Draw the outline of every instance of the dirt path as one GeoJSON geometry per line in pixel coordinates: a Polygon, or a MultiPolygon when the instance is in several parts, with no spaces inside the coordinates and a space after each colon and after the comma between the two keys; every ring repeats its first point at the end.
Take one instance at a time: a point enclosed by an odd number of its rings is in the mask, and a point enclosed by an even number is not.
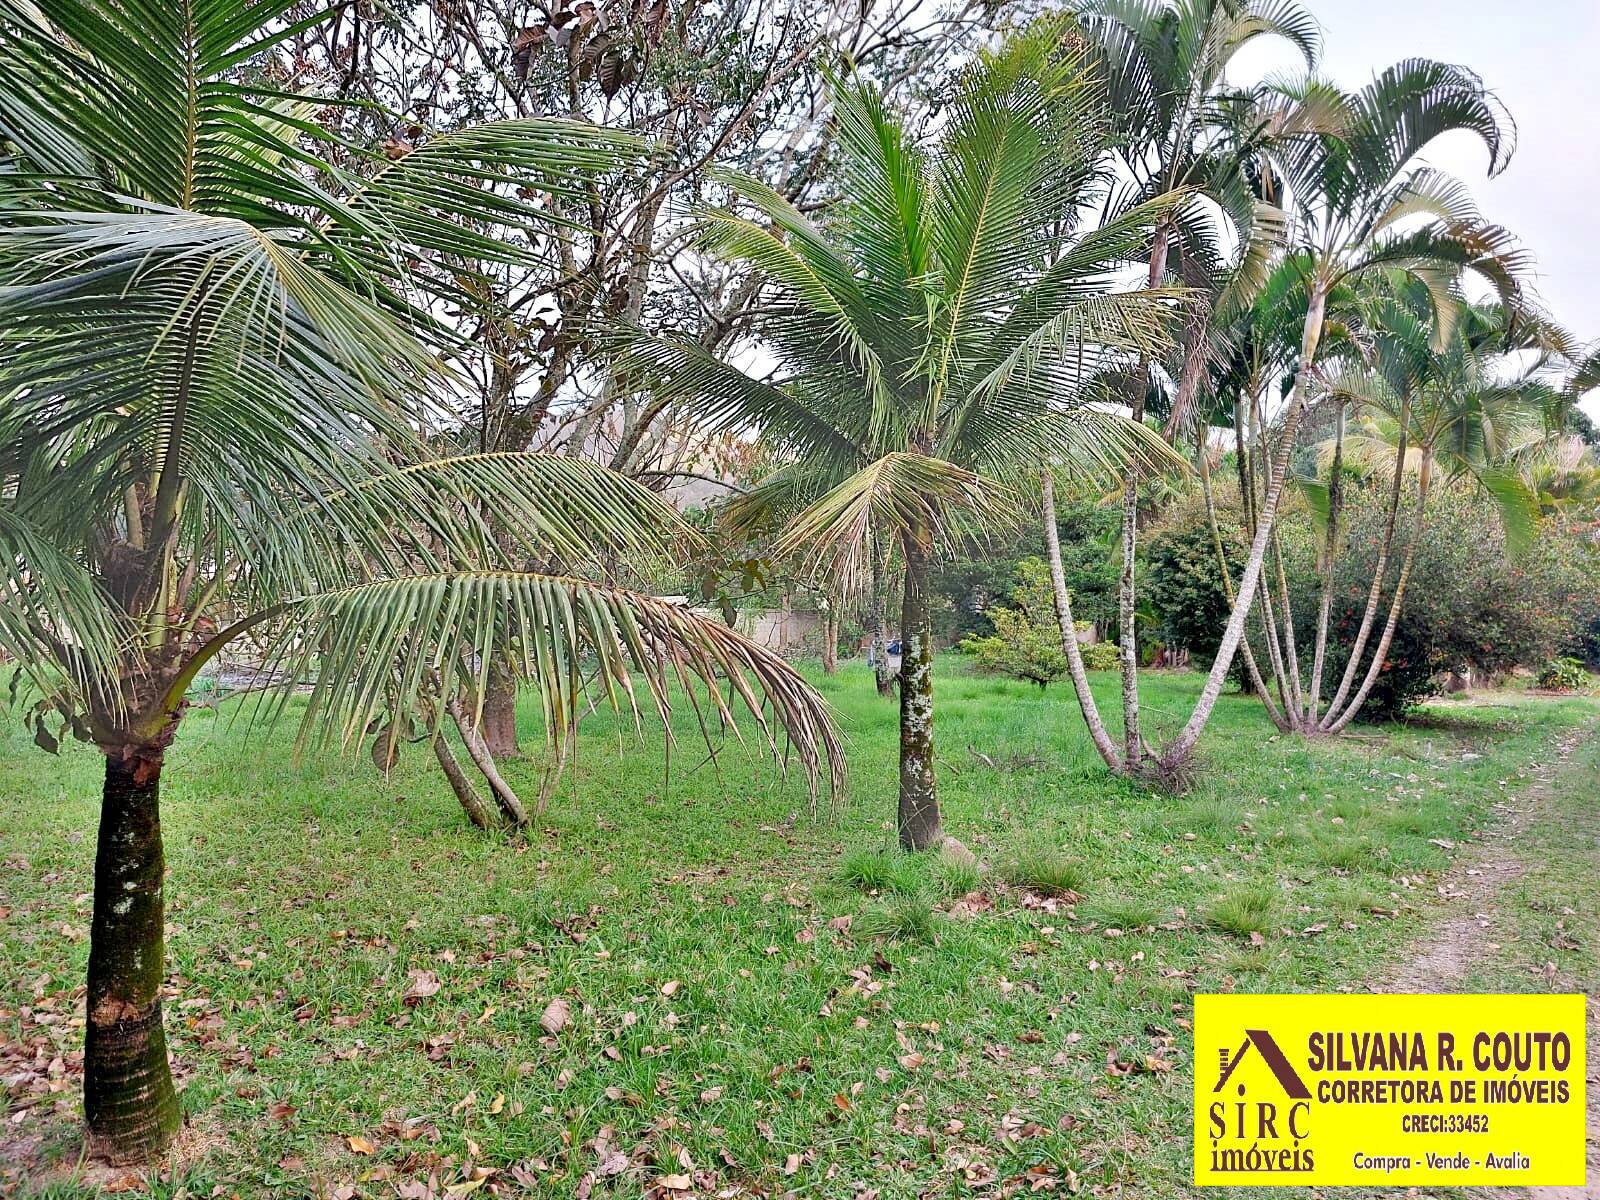
{"type": "MultiPolygon", "coordinates": [[[[1531,772],[1532,785],[1496,805],[1500,819],[1439,883],[1439,894],[1450,903],[1450,915],[1426,935],[1413,954],[1373,988],[1377,991],[1424,993],[1459,992],[1472,971],[1493,965],[1500,948],[1486,932],[1496,927],[1502,893],[1528,873],[1529,863],[1517,849],[1525,832],[1543,820],[1559,819],[1549,809],[1561,790],[1595,786],[1589,773],[1571,764],[1573,753],[1589,739],[1600,735],[1593,724],[1587,724],[1560,737],[1548,762],[1531,772]]],[[[1501,1189],[1488,1196],[1534,1200],[1600,1200],[1600,1062],[1590,1061],[1587,1087],[1589,1178],[1587,1187],[1552,1187],[1501,1189]]],[[[1600,1016],[1595,995],[1589,998],[1589,1022],[1592,1032],[1600,1016]]]]}

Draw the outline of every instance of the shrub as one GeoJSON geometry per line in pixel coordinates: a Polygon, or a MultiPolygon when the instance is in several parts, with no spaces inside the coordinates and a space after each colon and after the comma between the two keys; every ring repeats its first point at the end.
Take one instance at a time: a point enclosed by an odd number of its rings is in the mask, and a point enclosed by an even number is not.
{"type": "Polygon", "coordinates": [[[1118,643],[1111,641],[1105,641],[1083,645],[1081,649],[1086,670],[1104,671],[1117,670],[1119,666],[1119,657],[1120,649],[1118,643]]]}
{"type": "MultiPolygon", "coordinates": [[[[1493,675],[1547,661],[1581,634],[1600,603],[1600,556],[1582,534],[1554,520],[1543,521],[1529,551],[1514,560],[1507,552],[1499,518],[1490,500],[1464,486],[1440,488],[1430,500],[1425,527],[1394,638],[1362,717],[1375,720],[1396,717],[1437,689],[1436,679],[1445,672],[1473,670],[1493,675]]],[[[1360,621],[1376,562],[1376,549],[1383,518],[1381,488],[1358,492],[1348,510],[1346,550],[1338,569],[1325,687],[1336,687],[1360,621]]],[[[1401,554],[1411,535],[1408,519],[1401,519],[1388,584],[1392,588],[1401,554]]],[[[1379,637],[1391,592],[1386,588],[1368,655],[1379,637]]],[[[1315,598],[1307,596],[1296,608],[1314,612],[1315,598]]]]}
{"type": "MultiPolygon", "coordinates": [[[[1150,538],[1144,549],[1143,594],[1159,623],[1156,637],[1144,639],[1153,649],[1157,641],[1190,652],[1196,669],[1208,669],[1214,660],[1232,609],[1218,567],[1214,542],[1202,514],[1188,513],[1189,522],[1163,531],[1150,538]]],[[[1235,578],[1242,573],[1244,557],[1238,547],[1239,531],[1230,525],[1221,529],[1226,559],[1235,578]]],[[[1244,681],[1242,657],[1236,657],[1230,673],[1237,683],[1244,681]]]]}
{"type": "Polygon", "coordinates": [[[1068,660],[1063,650],[1047,566],[1038,558],[1028,558],[1017,565],[1010,606],[991,607],[985,612],[995,631],[990,637],[969,636],[961,645],[963,651],[973,655],[981,669],[1035,683],[1042,689],[1068,672],[1068,660]]]}
{"type": "Polygon", "coordinates": [[[1537,678],[1537,685],[1543,689],[1555,691],[1573,691],[1585,689],[1590,681],[1583,663],[1577,659],[1569,656],[1550,660],[1542,669],[1537,678]]]}

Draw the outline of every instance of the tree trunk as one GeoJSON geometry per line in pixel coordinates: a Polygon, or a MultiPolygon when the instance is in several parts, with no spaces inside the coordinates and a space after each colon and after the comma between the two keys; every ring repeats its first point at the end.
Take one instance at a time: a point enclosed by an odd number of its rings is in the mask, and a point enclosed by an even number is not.
{"type": "Polygon", "coordinates": [[[1418,496],[1414,527],[1399,573],[1384,630],[1362,683],[1342,714],[1330,709],[1326,718],[1326,732],[1340,733],[1361,710],[1382,669],[1399,620],[1417,548],[1424,535],[1425,510],[1430,486],[1431,461],[1429,448],[1420,465],[1418,496]]]}
{"type": "MultiPolygon", "coordinates": [[[[1232,606],[1235,599],[1235,591],[1220,529],[1213,495],[1206,433],[1208,426],[1201,422],[1197,430],[1197,461],[1209,531],[1226,601],[1232,606]]],[[[1259,670],[1248,637],[1241,638],[1239,649],[1244,658],[1249,683],[1262,702],[1275,726],[1281,729],[1285,727],[1283,714],[1273,700],[1259,670]]]]}
{"type": "Polygon", "coordinates": [[[878,695],[887,697],[893,693],[895,677],[889,666],[887,647],[889,643],[887,620],[888,559],[889,555],[887,541],[873,546],[872,575],[872,654],[878,695]]]}
{"type": "Polygon", "coordinates": [[[87,986],[87,1016],[84,1067],[85,1113],[92,1147],[117,1163],[143,1162],[158,1157],[172,1141],[180,1125],[178,1101],[168,1063],[162,1016],[161,989],[164,977],[164,860],[159,811],[160,749],[124,757],[120,746],[107,755],[97,847],[87,986]]]}
{"type": "Polygon", "coordinates": [[[432,739],[436,758],[453,791],[472,825],[483,830],[493,829],[496,823],[487,808],[451,751],[441,729],[432,739]]]}
{"type": "Polygon", "coordinates": [[[1351,653],[1334,696],[1330,700],[1322,726],[1325,730],[1340,709],[1357,674],[1375,619],[1392,548],[1402,490],[1405,460],[1407,454],[1410,411],[1409,393],[1402,398],[1396,457],[1383,538],[1380,547],[1374,576],[1363,615],[1351,653]]]}
{"type": "Polygon", "coordinates": [[[1131,472],[1124,484],[1122,518],[1122,560],[1119,578],[1119,651],[1124,732],[1123,759],[1127,770],[1135,772],[1144,761],[1138,691],[1138,654],[1136,630],[1136,598],[1135,581],[1137,530],[1137,482],[1131,472]]]}
{"type": "Polygon", "coordinates": [[[528,813],[514,790],[499,772],[494,758],[473,726],[459,700],[451,699],[446,705],[462,737],[469,756],[485,778],[497,803],[506,819],[518,829],[529,825],[528,813]]]}
{"type": "Polygon", "coordinates": [[[921,851],[942,843],[943,835],[934,770],[932,648],[930,577],[931,539],[925,529],[915,527],[908,532],[904,542],[906,566],[901,628],[902,650],[900,700],[900,771],[898,813],[899,842],[906,850],[921,851]]]}
{"type": "Polygon", "coordinates": [[[1302,408],[1304,383],[1321,339],[1327,294],[1320,283],[1313,286],[1302,335],[1300,366],[1288,403],[1283,436],[1283,448],[1273,464],[1236,601],[1217,656],[1189,720],[1162,757],[1169,766],[1181,765],[1189,758],[1212,713],[1243,634],[1245,621],[1253,606],[1266,557],[1267,545],[1286,478],[1302,408]]]}
{"type": "MultiPolygon", "coordinates": [[[[1277,528],[1269,530],[1268,545],[1276,570],[1278,594],[1274,599],[1273,579],[1269,574],[1261,585],[1259,598],[1267,627],[1270,659],[1283,708],[1284,719],[1290,729],[1303,729],[1303,696],[1292,602],[1283,565],[1280,537],[1277,528]],[[1281,618],[1277,612],[1281,604],[1281,618]]],[[[1264,475],[1270,477],[1273,471],[1274,455],[1268,447],[1266,422],[1257,393],[1252,396],[1250,414],[1253,439],[1259,447],[1258,456],[1264,475]]],[[[1293,448],[1292,444],[1278,449],[1292,460],[1293,448]]]]}
{"type": "Polygon", "coordinates": [[[1343,493],[1342,475],[1346,414],[1345,406],[1341,401],[1336,418],[1335,446],[1330,475],[1328,498],[1328,524],[1322,565],[1322,592],[1320,600],[1307,712],[1308,727],[1315,728],[1320,719],[1321,693],[1336,563],[1339,519],[1341,514],[1343,493]]]}
{"type": "MultiPolygon", "coordinates": [[[[1138,774],[1145,759],[1141,727],[1138,687],[1138,653],[1136,628],[1136,580],[1135,576],[1138,521],[1137,469],[1130,461],[1123,486],[1122,563],[1119,579],[1119,653],[1124,730],[1123,758],[1126,772],[1138,774]]],[[[1148,288],[1156,289],[1165,273],[1169,254],[1170,232],[1163,223],[1155,231],[1149,263],[1148,288]]],[[[1143,423],[1150,366],[1148,358],[1141,361],[1131,402],[1131,419],[1136,423],[1143,423]]]]}
{"type": "Polygon", "coordinates": [[[840,629],[840,618],[837,606],[830,600],[827,608],[823,615],[823,633],[822,664],[824,673],[831,676],[837,672],[838,656],[838,640],[840,629]]]}
{"type": "Polygon", "coordinates": [[[517,681],[514,673],[500,664],[490,666],[484,694],[479,731],[488,750],[496,759],[519,758],[521,753],[516,724],[517,681]]]}
{"type": "Polygon", "coordinates": [[[1043,502],[1043,521],[1052,589],[1064,650],[1069,662],[1069,671],[1082,715],[1096,749],[1110,768],[1119,774],[1125,770],[1125,764],[1103,721],[1090,688],[1070,604],[1070,594],[1065,583],[1052,475],[1048,469],[1041,471],[1041,487],[1043,502]]]}
{"type": "MultiPolygon", "coordinates": [[[[1289,686],[1290,718],[1296,728],[1303,727],[1305,706],[1298,652],[1298,644],[1293,613],[1293,599],[1290,593],[1278,531],[1274,529],[1271,538],[1272,551],[1282,610],[1283,640],[1283,658],[1289,686]]],[[[1264,592],[1271,593],[1271,580],[1264,587],[1264,592]]]]}

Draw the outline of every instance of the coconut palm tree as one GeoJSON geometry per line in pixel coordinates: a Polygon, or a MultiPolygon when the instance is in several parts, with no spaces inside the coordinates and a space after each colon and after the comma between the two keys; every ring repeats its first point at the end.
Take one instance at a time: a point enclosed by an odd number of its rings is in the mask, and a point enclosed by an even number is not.
{"type": "Polygon", "coordinates": [[[564,122],[507,121],[370,148],[349,143],[321,121],[326,101],[288,93],[277,47],[331,11],[288,0],[241,5],[183,0],[0,0],[0,647],[20,662],[32,686],[28,720],[46,749],[69,733],[98,746],[105,759],[89,957],[84,1083],[87,1124],[95,1147],[121,1162],[149,1158],[169,1143],[179,1120],[162,1025],[164,867],[159,805],[164,760],[197,672],[246,632],[263,645],[269,677],[308,687],[303,737],[349,743],[378,721],[395,730],[419,715],[436,730],[440,712],[507,655],[544,696],[547,735],[558,744],[570,728],[585,674],[596,674],[615,706],[668,708],[668,679],[704,681],[720,716],[732,716],[713,682],[726,676],[761,724],[765,705],[812,773],[841,770],[838,742],[823,704],[785,664],[725,628],[579,572],[602,555],[662,553],[681,526],[649,493],[600,468],[572,460],[512,454],[435,458],[427,433],[453,426],[443,359],[456,335],[440,315],[482,259],[538,253],[537,236],[502,243],[493,230],[545,221],[540,195],[571,188],[635,149],[564,122]],[[568,563],[571,575],[530,574],[526,561],[568,563]]]}
{"type": "Polygon", "coordinates": [[[776,380],[759,379],[677,341],[635,337],[626,343],[623,361],[662,394],[691,403],[702,421],[761,431],[783,449],[790,464],[733,506],[754,515],[803,493],[810,501],[787,526],[779,551],[804,551],[847,584],[870,567],[872,534],[892,536],[903,569],[898,832],[903,846],[921,850],[943,840],[935,779],[931,571],[937,556],[975,524],[992,521],[1046,464],[1119,471],[1127,460],[1170,463],[1159,437],[1086,401],[1080,385],[1109,361],[1161,351],[1174,295],[1160,289],[1114,291],[1116,271],[1138,258],[1175,198],[1158,196],[1098,228],[1078,229],[1073,222],[1097,188],[1093,167],[1103,147],[1100,96],[1062,26],[1051,23],[1012,39],[962,75],[931,146],[864,81],[834,84],[839,200],[818,224],[751,180],[731,182],[754,216],[730,210],[706,215],[706,249],[762,273],[773,299],[757,332],[779,363],[776,380]]]}
{"type": "Polygon", "coordinates": [[[1295,102],[1309,102],[1319,92],[1322,106],[1341,110],[1337,130],[1298,138],[1286,163],[1294,223],[1290,261],[1300,274],[1306,300],[1291,387],[1271,430],[1277,449],[1261,473],[1262,489],[1250,551],[1237,588],[1237,600],[1203,690],[1185,726],[1161,754],[1170,770],[1188,760],[1216,704],[1254,604],[1301,418],[1322,346],[1330,298],[1341,288],[1378,273],[1412,277],[1424,288],[1442,329],[1446,312],[1457,303],[1456,285],[1464,270],[1477,272],[1497,288],[1508,305],[1518,302],[1521,258],[1505,231],[1482,221],[1460,182],[1431,169],[1413,165],[1418,154],[1444,132],[1465,131],[1478,137],[1488,150],[1491,175],[1503,168],[1514,148],[1514,130],[1506,113],[1478,76],[1461,67],[1416,58],[1391,67],[1353,95],[1336,96],[1327,84],[1313,80],[1285,89],[1295,102]]]}
{"type": "MultiPolygon", "coordinates": [[[[1116,128],[1113,145],[1119,173],[1132,180],[1135,194],[1143,198],[1189,189],[1195,196],[1155,225],[1146,252],[1150,288],[1172,277],[1200,292],[1176,375],[1170,427],[1183,424],[1206,363],[1208,315],[1216,305],[1231,306],[1231,293],[1254,284],[1254,266],[1282,229],[1281,217],[1255,179],[1270,145],[1315,118],[1312,109],[1286,110],[1274,96],[1269,104],[1229,81],[1228,72],[1239,52],[1262,37],[1282,38],[1301,52],[1309,69],[1316,66],[1320,37],[1315,18],[1292,0],[1080,0],[1072,6],[1093,44],[1096,66],[1106,81],[1116,128]],[[1240,243],[1239,269],[1229,273],[1217,244],[1228,235],[1240,243]]],[[[1141,774],[1147,759],[1139,709],[1135,569],[1138,528],[1138,480],[1132,473],[1123,481],[1122,569],[1118,591],[1124,745],[1108,762],[1114,770],[1141,774]]],[[[1143,421],[1150,380],[1149,362],[1135,372],[1130,393],[1133,420],[1143,421]]],[[[1101,724],[1086,688],[1079,697],[1092,728],[1101,724]]]]}

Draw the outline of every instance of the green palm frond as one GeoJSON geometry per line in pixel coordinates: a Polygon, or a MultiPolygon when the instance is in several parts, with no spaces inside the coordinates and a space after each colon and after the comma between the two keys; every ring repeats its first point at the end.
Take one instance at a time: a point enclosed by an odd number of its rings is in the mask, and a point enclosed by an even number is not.
{"type": "Polygon", "coordinates": [[[784,530],[774,550],[781,557],[807,558],[832,572],[846,591],[856,586],[869,568],[870,535],[875,531],[900,536],[924,530],[937,542],[950,540],[957,527],[996,520],[1016,510],[1015,497],[992,481],[939,458],[901,451],[877,460],[848,478],[794,517],[784,530]]]}
{"type": "MultiPolygon", "coordinates": [[[[1114,361],[1132,354],[1153,357],[1170,347],[1174,308],[1193,298],[1184,288],[1092,295],[1066,306],[1032,330],[998,362],[970,384],[970,395],[979,403],[1004,394],[1016,380],[1037,371],[1044,361],[1070,363],[1085,382],[1114,361]]],[[[1007,339],[997,337],[996,342],[1003,348],[1007,339]]]]}
{"type": "Polygon", "coordinates": [[[842,152],[839,156],[839,187],[842,197],[840,226],[847,230],[855,257],[865,265],[874,296],[892,303],[903,302],[905,293],[924,279],[930,268],[927,156],[890,111],[882,95],[859,78],[848,82],[830,78],[833,92],[835,132],[842,152]]]}
{"type": "Polygon", "coordinates": [[[842,346],[865,391],[873,398],[878,421],[888,423],[893,415],[884,380],[884,365],[872,340],[873,310],[862,291],[856,264],[840,253],[818,229],[786,199],[761,182],[729,173],[723,178],[768,219],[765,225],[728,211],[711,211],[702,216],[703,242],[707,251],[720,257],[745,262],[790,295],[810,313],[826,321],[826,338],[842,346]]]}
{"type": "Polygon", "coordinates": [[[1532,546],[1537,536],[1541,509],[1538,495],[1517,471],[1495,467],[1485,467],[1472,472],[1474,478],[1494,502],[1504,532],[1507,553],[1514,559],[1524,556],[1532,546]]]}
{"type": "Polygon", "coordinates": [[[15,662],[36,689],[50,697],[69,687],[82,694],[94,681],[114,674],[122,646],[132,633],[93,578],[9,504],[0,503],[0,649],[15,662]]]}
{"type": "Polygon", "coordinates": [[[618,327],[607,332],[601,340],[616,368],[658,397],[690,405],[704,426],[714,430],[760,431],[780,446],[835,459],[849,467],[857,466],[862,456],[856,442],[829,418],[785,387],[754,378],[715,356],[693,339],[650,334],[635,328],[618,327]]]}
{"type": "Polygon", "coordinates": [[[482,696],[490,664],[504,663],[535,685],[541,698],[546,737],[555,756],[562,757],[588,700],[601,700],[637,723],[647,708],[658,715],[670,743],[675,693],[691,706],[709,743],[713,722],[740,735],[731,704],[736,697],[777,756],[781,735],[796,752],[813,794],[825,777],[836,795],[843,794],[844,764],[839,732],[803,677],[778,656],[718,622],[704,619],[671,602],[573,578],[505,571],[444,573],[378,581],[288,602],[274,618],[263,670],[281,680],[279,705],[302,680],[310,685],[301,737],[311,745],[329,736],[349,744],[383,715],[416,712],[439,675],[482,696]]]}

